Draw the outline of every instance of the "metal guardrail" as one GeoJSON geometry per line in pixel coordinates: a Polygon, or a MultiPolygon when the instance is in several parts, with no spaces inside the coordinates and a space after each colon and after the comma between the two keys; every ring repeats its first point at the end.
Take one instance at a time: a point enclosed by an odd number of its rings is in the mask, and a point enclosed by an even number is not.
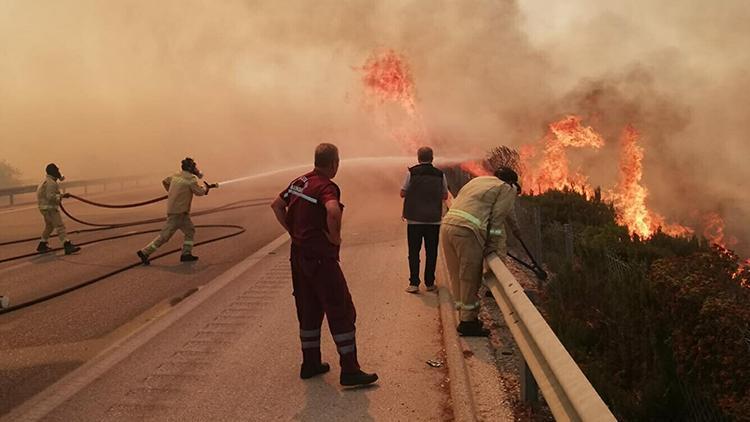
{"type": "Polygon", "coordinates": [[[536,384],[543,395],[556,421],[615,421],[616,419],[526,294],[523,288],[496,254],[492,254],[485,260],[493,275],[485,278],[484,283],[492,292],[508,326],[523,356],[526,368],[534,375],[532,379],[526,370],[522,377],[522,396],[536,395],[536,387],[528,384],[536,384]]]}
{"type": "MultiPolygon", "coordinates": [[[[61,189],[64,193],[68,189],[80,187],[84,187],[84,194],[88,193],[89,187],[96,186],[102,186],[105,192],[108,185],[119,184],[122,190],[126,182],[134,182],[137,187],[141,181],[153,179],[155,175],[138,175],[132,176],[93,179],[64,182],[60,184],[61,189]]],[[[0,189],[0,197],[8,196],[9,200],[9,205],[15,205],[15,196],[36,192],[38,185],[24,185],[20,186],[0,189]]]]}

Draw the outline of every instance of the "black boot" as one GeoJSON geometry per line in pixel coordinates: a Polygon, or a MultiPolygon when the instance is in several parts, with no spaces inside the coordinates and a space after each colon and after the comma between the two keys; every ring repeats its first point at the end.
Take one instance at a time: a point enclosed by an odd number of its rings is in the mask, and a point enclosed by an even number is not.
{"type": "Polygon", "coordinates": [[[490,333],[489,330],[485,329],[480,321],[478,319],[473,321],[461,321],[458,326],[457,329],[461,336],[468,337],[488,337],[490,333]]]}
{"type": "Polygon", "coordinates": [[[72,244],[70,241],[66,241],[63,246],[64,246],[64,250],[66,255],[68,255],[72,254],[81,250],[81,248],[72,244]]]}
{"type": "Polygon", "coordinates": [[[150,265],[150,263],[149,256],[147,255],[143,252],[139,250],[137,253],[137,255],[140,259],[143,265],[146,266],[150,265]]]}
{"type": "Polygon", "coordinates": [[[340,384],[343,386],[358,386],[371,384],[378,380],[378,375],[374,373],[370,374],[359,370],[358,372],[350,373],[341,373],[340,378],[340,384]]]}
{"type": "Polygon", "coordinates": [[[190,253],[186,254],[182,254],[180,258],[180,261],[183,262],[193,262],[198,260],[199,259],[198,257],[193,255],[190,253]]]}
{"type": "Polygon", "coordinates": [[[45,253],[51,251],[51,249],[48,245],[47,242],[41,242],[41,240],[36,250],[40,253],[45,253]]]}
{"type": "Polygon", "coordinates": [[[330,364],[323,362],[316,365],[310,365],[302,364],[300,372],[300,379],[308,379],[318,375],[326,373],[330,370],[330,364]]]}

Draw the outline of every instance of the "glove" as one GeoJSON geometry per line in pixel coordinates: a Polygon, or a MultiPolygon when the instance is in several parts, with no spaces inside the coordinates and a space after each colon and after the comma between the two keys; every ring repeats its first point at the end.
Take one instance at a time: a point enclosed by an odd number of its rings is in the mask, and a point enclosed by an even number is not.
{"type": "Polygon", "coordinates": [[[208,194],[210,190],[211,189],[218,188],[218,183],[209,184],[208,182],[204,181],[204,185],[206,189],[206,194],[208,194]]]}

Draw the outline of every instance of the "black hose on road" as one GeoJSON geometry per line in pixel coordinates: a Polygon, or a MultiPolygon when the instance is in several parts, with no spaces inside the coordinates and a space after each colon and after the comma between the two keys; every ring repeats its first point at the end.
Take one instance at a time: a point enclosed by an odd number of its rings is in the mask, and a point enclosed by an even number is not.
{"type": "MultiPolygon", "coordinates": [[[[52,293],[15,305],[5,308],[0,308],[0,315],[12,312],[59,297],[141,265],[141,262],[136,262],[52,293]]],[[[90,226],[96,228],[73,231],[69,233],[83,233],[115,229],[162,222],[167,218],[158,218],[125,223],[119,223],[108,224],[94,223],[79,219],[69,213],[61,203],[60,208],[66,216],[82,225],[90,226]]],[[[198,216],[257,206],[266,205],[273,198],[258,198],[232,202],[218,207],[193,213],[193,216],[198,216]]],[[[235,230],[228,234],[197,242],[195,246],[211,243],[240,235],[247,230],[242,226],[230,224],[205,224],[203,225],[195,225],[196,228],[226,228],[235,230]]],[[[98,203],[84,199],[74,195],[69,196],[88,204],[105,208],[132,208],[146,205],[164,200],[165,196],[146,201],[131,204],[111,205],[98,203]]],[[[158,233],[162,229],[149,229],[106,237],[78,244],[83,246],[100,242],[151,233],[158,233]]],[[[0,263],[41,255],[36,252],[8,258],[0,259],[0,263]]],[[[155,260],[179,252],[181,248],[176,248],[153,256],[150,260],[155,260]]],[[[38,238],[27,238],[1,243],[1,246],[38,240],[38,238]]],[[[54,248],[47,253],[64,249],[62,248],[54,248]]]]}

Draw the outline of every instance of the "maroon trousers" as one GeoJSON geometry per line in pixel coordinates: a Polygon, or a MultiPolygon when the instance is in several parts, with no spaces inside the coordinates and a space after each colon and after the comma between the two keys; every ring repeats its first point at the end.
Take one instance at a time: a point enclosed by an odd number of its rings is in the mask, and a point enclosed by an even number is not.
{"type": "Polygon", "coordinates": [[[337,260],[333,258],[319,258],[307,257],[297,251],[292,250],[290,259],[292,272],[293,290],[300,329],[300,335],[303,357],[303,365],[318,365],[321,361],[320,343],[321,327],[324,315],[327,317],[329,328],[337,347],[340,358],[341,373],[350,373],[359,371],[355,339],[355,329],[356,311],[343,273],[337,260]]]}

